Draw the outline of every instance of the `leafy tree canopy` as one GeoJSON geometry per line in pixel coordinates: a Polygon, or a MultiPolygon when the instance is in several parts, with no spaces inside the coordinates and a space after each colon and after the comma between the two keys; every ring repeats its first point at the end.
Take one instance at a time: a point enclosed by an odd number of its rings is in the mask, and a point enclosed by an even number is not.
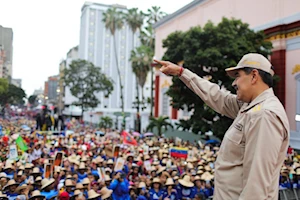
{"type": "Polygon", "coordinates": [[[107,98],[113,90],[113,83],[112,79],[108,77],[103,73],[99,67],[94,66],[94,64],[85,60],[80,60],[75,60],[70,64],[69,68],[66,68],[64,74],[64,78],[66,86],[70,87],[70,92],[71,90],[72,95],[78,98],[78,102],[74,104],[82,108],[82,113],[89,108],[93,108],[97,107],[100,102],[96,95],[96,94],[102,91],[107,98]]]}
{"type": "MultiPolygon", "coordinates": [[[[206,77],[212,82],[233,92],[234,91],[231,85],[233,80],[225,74],[225,68],[231,67],[236,65],[243,55],[252,52],[256,52],[266,56],[270,55],[272,46],[270,42],[266,41],[265,36],[263,32],[255,32],[249,28],[249,25],[240,21],[241,20],[223,18],[219,24],[215,25],[209,21],[203,28],[198,26],[192,28],[186,32],[182,32],[178,31],[171,34],[163,41],[163,46],[166,50],[163,59],[176,63],[184,60],[184,67],[195,73],[201,77],[206,77]]],[[[232,120],[215,112],[210,108],[196,95],[179,80],[178,77],[173,77],[173,84],[170,88],[167,94],[172,98],[172,103],[175,108],[180,109],[186,108],[193,113],[188,121],[181,120],[178,126],[187,130],[189,125],[191,129],[195,134],[211,131],[218,137],[222,139],[224,134],[232,122],[232,120]]]]}
{"type": "Polygon", "coordinates": [[[1,105],[9,104],[18,105],[23,105],[25,103],[23,99],[24,97],[25,99],[26,95],[23,89],[16,86],[12,84],[8,84],[8,89],[0,95],[0,99],[1,105]]]}

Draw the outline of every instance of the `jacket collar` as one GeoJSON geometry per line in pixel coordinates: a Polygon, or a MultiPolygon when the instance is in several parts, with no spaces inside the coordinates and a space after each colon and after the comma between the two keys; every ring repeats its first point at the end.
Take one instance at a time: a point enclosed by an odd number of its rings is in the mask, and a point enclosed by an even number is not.
{"type": "Polygon", "coordinates": [[[241,109],[241,113],[247,112],[249,110],[258,104],[264,101],[268,98],[275,96],[272,88],[270,88],[266,90],[256,97],[253,101],[243,108],[241,109]]]}

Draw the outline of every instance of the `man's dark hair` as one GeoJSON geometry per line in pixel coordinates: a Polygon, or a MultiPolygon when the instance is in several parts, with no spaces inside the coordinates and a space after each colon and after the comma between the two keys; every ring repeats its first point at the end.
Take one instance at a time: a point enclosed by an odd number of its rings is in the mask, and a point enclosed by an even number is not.
{"type": "Polygon", "coordinates": [[[247,75],[251,73],[251,71],[255,69],[258,70],[259,74],[261,77],[264,83],[268,85],[270,88],[273,87],[273,79],[272,75],[262,70],[254,68],[249,67],[245,67],[245,68],[240,69],[243,70],[247,75]]]}

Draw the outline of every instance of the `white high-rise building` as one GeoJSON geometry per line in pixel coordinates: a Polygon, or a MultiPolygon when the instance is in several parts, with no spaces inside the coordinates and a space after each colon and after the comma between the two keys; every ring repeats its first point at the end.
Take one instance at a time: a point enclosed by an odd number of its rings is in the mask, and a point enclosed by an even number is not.
{"type": "MultiPolygon", "coordinates": [[[[93,62],[97,66],[101,68],[102,72],[113,79],[114,83],[114,92],[107,98],[105,98],[103,93],[99,93],[98,96],[101,103],[93,111],[85,113],[85,118],[95,122],[100,120],[98,116],[96,120],[90,113],[100,112],[113,118],[115,123],[118,123],[118,127],[121,128],[122,117],[116,117],[117,113],[121,113],[121,105],[119,81],[117,70],[114,48],[113,37],[108,29],[105,28],[105,24],[103,21],[103,13],[113,6],[126,14],[127,10],[126,6],[115,5],[107,5],[96,3],[90,3],[86,2],[82,8],[79,51],[79,58],[93,62]]],[[[129,61],[131,50],[135,47],[140,45],[138,30],[133,36],[132,31],[126,22],[123,27],[115,32],[116,45],[117,49],[117,56],[122,80],[124,100],[124,108],[126,113],[130,114],[126,119],[126,129],[130,128],[134,128],[134,121],[136,113],[136,109],[132,107],[136,97],[136,78],[132,71],[131,65],[129,61]]],[[[142,129],[145,129],[150,111],[150,105],[141,113],[142,129]]],[[[145,98],[150,97],[150,79],[148,79],[144,87],[144,92],[145,98]]]]}

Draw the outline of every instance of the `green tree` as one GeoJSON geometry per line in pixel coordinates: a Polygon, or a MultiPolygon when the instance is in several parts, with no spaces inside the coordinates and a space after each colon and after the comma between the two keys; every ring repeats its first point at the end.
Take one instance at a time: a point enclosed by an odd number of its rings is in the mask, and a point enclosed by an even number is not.
{"type": "Polygon", "coordinates": [[[38,95],[31,95],[30,97],[29,95],[28,102],[33,106],[36,104],[37,96],[38,95]]]}
{"type": "Polygon", "coordinates": [[[153,6],[147,10],[147,12],[146,16],[148,17],[147,22],[152,25],[154,24],[167,15],[165,12],[161,11],[161,8],[158,6],[153,6]]]}
{"type": "Polygon", "coordinates": [[[168,128],[169,127],[173,128],[173,125],[172,124],[168,122],[169,118],[170,117],[165,117],[161,116],[157,118],[152,117],[150,118],[150,122],[146,129],[147,129],[147,131],[151,130],[152,132],[155,127],[158,131],[158,135],[161,136],[163,132],[163,128],[165,132],[168,128]]]}
{"type": "Polygon", "coordinates": [[[99,125],[100,128],[104,128],[105,129],[105,133],[107,128],[111,128],[113,124],[113,122],[112,118],[111,118],[107,116],[102,116],[104,117],[101,117],[99,125]]]}
{"type": "MultiPolygon", "coordinates": [[[[250,52],[256,52],[268,56],[271,52],[272,44],[265,40],[265,36],[263,32],[256,32],[249,28],[249,25],[241,22],[240,20],[223,18],[219,24],[215,25],[209,21],[203,28],[199,27],[194,27],[186,32],[175,32],[169,35],[163,42],[163,46],[167,49],[163,58],[176,63],[184,60],[184,67],[192,71],[201,77],[206,77],[212,82],[218,84],[221,88],[225,88],[230,91],[235,92],[231,85],[233,80],[226,75],[225,68],[236,65],[243,55],[250,52]]],[[[222,139],[226,131],[232,122],[232,120],[214,111],[210,108],[188,88],[177,77],[173,77],[173,84],[169,89],[168,94],[172,99],[172,107],[179,109],[183,109],[185,105],[189,111],[194,110],[193,114],[186,123],[190,125],[192,132],[197,134],[212,131],[218,137],[222,139]]]]}
{"type": "Polygon", "coordinates": [[[2,78],[0,78],[0,94],[2,94],[6,92],[7,92],[9,84],[7,80],[8,79],[2,78]]]}
{"type": "Polygon", "coordinates": [[[124,14],[120,11],[118,11],[114,6],[113,8],[109,8],[104,14],[103,12],[103,21],[105,24],[106,29],[108,29],[113,37],[114,47],[115,58],[117,71],[119,79],[120,94],[121,104],[121,108],[123,115],[123,119],[122,128],[125,128],[125,120],[124,105],[123,86],[120,70],[119,65],[117,50],[116,38],[116,34],[115,36],[116,31],[122,28],[124,24],[123,18],[124,14]]]}
{"type": "Polygon", "coordinates": [[[98,98],[96,97],[96,93],[103,92],[106,98],[110,95],[113,90],[113,81],[108,77],[105,74],[101,73],[101,68],[94,66],[94,64],[85,60],[79,60],[73,60],[69,67],[64,70],[64,79],[66,86],[70,87],[70,92],[71,90],[72,95],[78,98],[78,102],[75,102],[74,104],[81,107],[82,111],[81,115],[83,118],[83,112],[90,108],[95,108],[100,102],[98,98]]]}
{"type": "Polygon", "coordinates": [[[18,105],[24,105],[24,100],[22,99],[26,97],[26,94],[23,89],[16,86],[12,84],[8,84],[8,88],[6,92],[5,92],[0,95],[0,99],[1,105],[9,104],[18,105]]]}
{"type": "MultiPolygon", "coordinates": [[[[138,8],[131,8],[133,9],[129,9],[125,16],[125,19],[130,28],[131,28],[133,37],[132,38],[132,47],[133,49],[135,45],[134,36],[137,30],[140,30],[143,24],[145,15],[144,14],[141,10],[139,13],[138,8]]],[[[135,126],[137,131],[140,132],[141,127],[140,126],[140,108],[139,89],[138,78],[136,75],[136,105],[137,113],[136,126],[135,126]]]]}

